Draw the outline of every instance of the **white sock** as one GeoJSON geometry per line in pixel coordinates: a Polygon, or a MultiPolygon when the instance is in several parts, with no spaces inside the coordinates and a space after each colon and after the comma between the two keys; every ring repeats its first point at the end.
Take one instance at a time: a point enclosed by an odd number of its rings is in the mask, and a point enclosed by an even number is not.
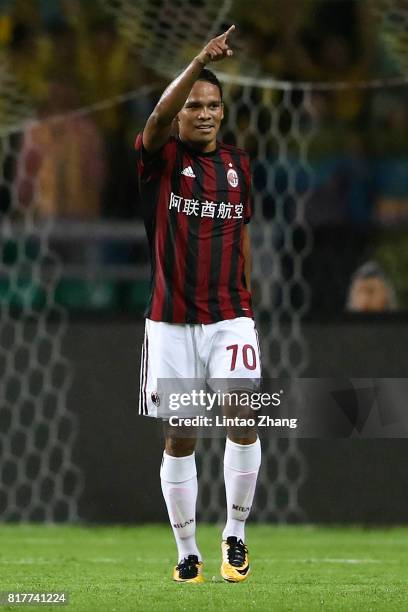
{"type": "Polygon", "coordinates": [[[259,468],[261,463],[261,447],[259,437],[254,443],[247,445],[242,445],[232,442],[228,437],[226,441],[224,460],[224,476],[226,492],[227,506],[227,521],[221,538],[225,540],[230,536],[234,536],[245,542],[245,522],[249,515],[253,500],[259,468]]]}
{"type": "Polygon", "coordinates": [[[197,474],[195,460],[195,454],[183,457],[173,457],[164,452],[162,464],[160,472],[162,489],[178,550],[178,558],[179,562],[190,554],[197,555],[201,561],[201,555],[197,547],[195,536],[196,526],[197,474]]]}

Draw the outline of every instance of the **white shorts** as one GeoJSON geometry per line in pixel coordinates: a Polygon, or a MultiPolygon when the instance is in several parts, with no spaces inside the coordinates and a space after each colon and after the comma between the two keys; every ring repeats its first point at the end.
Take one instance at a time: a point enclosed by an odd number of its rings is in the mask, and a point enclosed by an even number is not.
{"type": "Polygon", "coordinates": [[[144,340],[141,357],[139,407],[139,414],[157,417],[157,407],[160,402],[157,392],[159,379],[199,379],[205,382],[211,379],[242,379],[259,380],[261,376],[260,358],[258,336],[253,319],[246,317],[240,317],[233,319],[220,321],[212,324],[174,324],[146,319],[144,340]]]}

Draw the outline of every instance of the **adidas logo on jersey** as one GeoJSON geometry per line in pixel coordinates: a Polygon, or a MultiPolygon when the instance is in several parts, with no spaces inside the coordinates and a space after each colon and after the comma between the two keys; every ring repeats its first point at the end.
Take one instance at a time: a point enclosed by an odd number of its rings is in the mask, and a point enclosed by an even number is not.
{"type": "Polygon", "coordinates": [[[196,177],[191,166],[187,166],[189,167],[184,168],[181,173],[183,175],[192,178],[196,178],[196,177]]]}

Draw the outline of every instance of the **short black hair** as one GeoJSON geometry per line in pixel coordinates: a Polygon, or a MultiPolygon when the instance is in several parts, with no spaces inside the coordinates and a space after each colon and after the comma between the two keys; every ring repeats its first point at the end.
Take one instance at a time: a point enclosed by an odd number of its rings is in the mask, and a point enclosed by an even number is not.
{"type": "Polygon", "coordinates": [[[205,81],[210,83],[218,87],[220,94],[221,100],[223,100],[223,93],[222,86],[219,80],[215,74],[210,70],[206,68],[203,68],[200,73],[197,79],[197,81],[205,81]]]}

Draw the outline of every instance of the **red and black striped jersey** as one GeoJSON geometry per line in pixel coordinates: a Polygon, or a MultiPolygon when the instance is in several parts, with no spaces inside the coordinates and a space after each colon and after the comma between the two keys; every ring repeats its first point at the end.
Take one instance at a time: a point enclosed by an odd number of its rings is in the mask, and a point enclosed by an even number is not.
{"type": "Polygon", "coordinates": [[[248,155],[242,150],[232,146],[218,143],[215,152],[203,153],[193,150],[177,138],[171,137],[159,151],[149,155],[142,145],[142,133],[136,137],[136,145],[140,193],[152,264],[151,291],[146,316],[152,320],[175,323],[210,323],[242,316],[253,317],[250,294],[245,281],[243,246],[244,223],[248,222],[251,215],[250,192],[250,167],[248,155]]]}

